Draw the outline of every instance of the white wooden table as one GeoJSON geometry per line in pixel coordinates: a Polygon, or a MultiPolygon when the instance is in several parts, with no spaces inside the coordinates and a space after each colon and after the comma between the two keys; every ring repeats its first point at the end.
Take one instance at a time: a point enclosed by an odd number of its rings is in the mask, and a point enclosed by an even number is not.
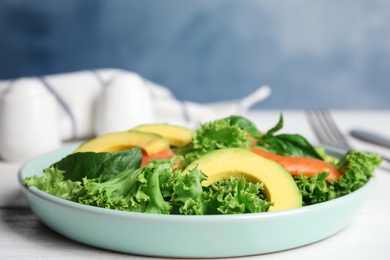
{"type": "MultiPolygon", "coordinates": [[[[129,259],[143,259],[149,257],[123,254],[99,249],[84,245],[68,239],[54,232],[41,223],[24,202],[19,189],[16,176],[20,164],[0,162],[0,259],[129,259]]],[[[317,243],[286,251],[263,255],[247,257],[251,259],[255,258],[264,259],[368,259],[390,259],[390,170],[382,168],[376,172],[377,183],[374,190],[350,225],[335,235],[317,243]]],[[[335,120],[346,134],[351,128],[357,127],[375,131],[384,134],[390,135],[390,111],[332,111],[335,120]]],[[[283,112],[285,119],[285,126],[282,132],[291,133],[300,133],[315,144],[316,140],[308,124],[302,111],[254,111],[247,115],[262,129],[267,130],[276,124],[280,112],[283,112]]],[[[390,151],[373,145],[369,145],[349,137],[351,144],[358,149],[376,151],[390,156],[390,151]]]]}

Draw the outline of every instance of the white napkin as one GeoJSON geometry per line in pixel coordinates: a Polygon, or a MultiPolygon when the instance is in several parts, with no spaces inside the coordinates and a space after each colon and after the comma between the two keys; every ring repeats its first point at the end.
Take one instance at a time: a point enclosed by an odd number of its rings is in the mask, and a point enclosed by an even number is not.
{"type": "MultiPolygon", "coordinates": [[[[169,123],[194,128],[205,122],[234,114],[243,114],[255,104],[267,98],[272,90],[267,86],[259,87],[254,93],[240,100],[233,100],[224,102],[203,104],[177,99],[167,88],[145,79],[133,72],[116,69],[102,69],[60,74],[3,81],[0,81],[0,101],[13,92],[12,86],[18,84],[27,87],[31,84],[40,84],[56,99],[57,107],[47,109],[56,109],[58,114],[59,138],[63,141],[85,139],[111,132],[127,130],[142,123],[169,123]]],[[[2,102],[0,106],[0,117],[4,110],[2,102]]],[[[29,125],[24,127],[28,129],[29,125]]]]}

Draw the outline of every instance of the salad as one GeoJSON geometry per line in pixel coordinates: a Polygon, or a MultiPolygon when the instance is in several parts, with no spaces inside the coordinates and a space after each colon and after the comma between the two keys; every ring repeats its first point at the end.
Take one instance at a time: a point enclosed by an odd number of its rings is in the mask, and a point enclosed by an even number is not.
{"type": "Polygon", "coordinates": [[[299,134],[276,134],[284,127],[282,114],[277,124],[266,132],[260,131],[253,122],[242,116],[231,116],[203,124],[195,131],[181,127],[165,124],[143,125],[125,132],[115,133],[97,137],[82,144],[72,153],[44,169],[42,175],[24,178],[23,183],[28,187],[33,186],[42,191],[61,198],[82,204],[111,209],[134,212],[165,214],[203,215],[252,213],[282,210],[306,206],[329,201],[348,194],[362,187],[373,175],[374,170],[382,163],[378,154],[366,153],[351,149],[340,158],[336,158],[328,154],[324,149],[315,147],[299,134]]]}

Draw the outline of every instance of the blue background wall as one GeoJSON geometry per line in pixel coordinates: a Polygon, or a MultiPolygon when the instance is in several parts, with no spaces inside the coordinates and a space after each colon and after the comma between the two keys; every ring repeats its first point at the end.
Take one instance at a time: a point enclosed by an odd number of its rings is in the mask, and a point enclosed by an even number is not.
{"type": "Polygon", "coordinates": [[[258,107],[265,108],[294,108],[317,107],[346,108],[390,108],[390,0],[316,0],[265,1],[201,0],[196,1],[154,0],[139,1],[113,0],[51,0],[0,0],[0,79],[49,74],[86,69],[113,67],[132,70],[149,79],[168,87],[178,98],[200,102],[206,102],[238,98],[247,95],[260,85],[267,84],[273,88],[273,95],[258,107]]]}

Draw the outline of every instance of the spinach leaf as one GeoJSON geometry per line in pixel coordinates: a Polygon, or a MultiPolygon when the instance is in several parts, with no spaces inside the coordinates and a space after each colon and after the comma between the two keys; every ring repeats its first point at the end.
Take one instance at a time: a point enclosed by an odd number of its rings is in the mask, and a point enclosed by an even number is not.
{"type": "Polygon", "coordinates": [[[323,159],[321,155],[317,151],[304,137],[298,134],[285,134],[275,135],[276,132],[280,130],[283,126],[283,116],[281,113],[278,123],[274,127],[269,130],[257,141],[256,146],[262,147],[271,152],[282,155],[289,156],[309,157],[312,158],[323,159]]]}
{"type": "Polygon", "coordinates": [[[69,155],[50,166],[64,171],[64,180],[80,181],[84,178],[92,179],[98,182],[103,182],[120,173],[126,169],[129,170],[139,168],[142,160],[142,153],[140,148],[134,148],[132,149],[114,152],[103,152],[99,153],[91,152],[74,153],[69,155]]]}
{"type": "Polygon", "coordinates": [[[256,138],[260,138],[261,136],[261,134],[254,123],[249,120],[248,119],[241,116],[231,116],[227,118],[230,120],[230,124],[233,125],[237,125],[244,130],[252,135],[252,137],[256,138]]]}

